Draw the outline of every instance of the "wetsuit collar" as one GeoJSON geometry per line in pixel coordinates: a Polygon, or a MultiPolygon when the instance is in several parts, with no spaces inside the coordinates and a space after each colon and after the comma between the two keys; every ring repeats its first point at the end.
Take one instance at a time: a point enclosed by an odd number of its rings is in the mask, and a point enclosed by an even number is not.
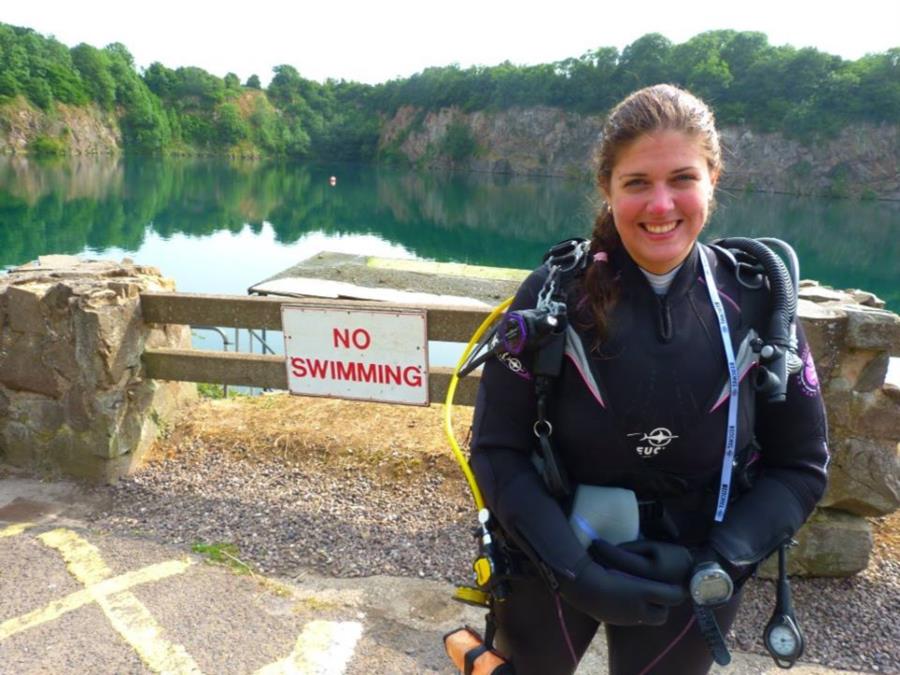
{"type": "MultiPolygon", "coordinates": [[[[689,290],[700,273],[699,266],[699,254],[701,247],[700,242],[695,243],[672,282],[666,294],[667,298],[674,298],[682,296],[689,290]]],[[[622,245],[613,254],[613,261],[621,271],[625,287],[632,289],[644,289],[649,293],[654,294],[653,288],[637,264],[630,256],[622,245]]]]}

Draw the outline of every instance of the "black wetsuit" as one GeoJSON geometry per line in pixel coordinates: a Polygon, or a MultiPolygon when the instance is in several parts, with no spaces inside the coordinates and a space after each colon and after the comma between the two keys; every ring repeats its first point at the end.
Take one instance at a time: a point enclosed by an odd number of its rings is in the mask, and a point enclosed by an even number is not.
{"type": "MultiPolygon", "coordinates": [[[[549,402],[553,444],[573,484],[614,485],[635,490],[639,499],[664,508],[648,509],[640,527],[644,536],[692,547],[710,547],[737,569],[750,569],[803,524],[825,490],[827,458],[825,415],[815,370],[803,333],[798,325],[799,352],[804,367],[789,378],[786,402],[773,403],[757,398],[751,384],[755,363],[738,357],[741,378],[737,450],[750,453],[755,478],[749,490],[732,486],[732,499],[723,523],[712,522],[721,471],[728,411],[727,368],[718,321],[708,295],[699,258],[701,250],[710,262],[725,309],[736,355],[752,327],[761,332],[760,315],[766,316],[767,292],[748,290],[736,281],[732,268],[708,247],[695,246],[664,296],[657,296],[641,271],[621,247],[609,257],[622,289],[609,318],[609,336],[596,351],[592,331],[576,330],[583,351],[581,360],[569,352],[549,402]]],[[[535,396],[528,354],[516,359],[504,355],[485,364],[475,412],[471,464],[486,501],[505,530],[516,532],[554,573],[565,575],[573,570],[585,553],[567,527],[566,505],[551,501],[542,481],[533,479],[535,396]]],[[[572,673],[598,628],[598,622],[568,604],[535,574],[526,561],[524,575],[513,580],[509,600],[495,604],[498,649],[512,660],[519,675],[572,673]]],[[[664,626],[606,626],[611,673],[702,673],[712,663],[688,602],[671,610],[664,626]]],[[[519,289],[511,309],[533,308],[548,271],[544,266],[532,274],[519,289]]],[[[716,612],[725,633],[737,608],[738,597],[716,612]]],[[[570,316],[579,305],[576,280],[569,293],[570,316]]]]}

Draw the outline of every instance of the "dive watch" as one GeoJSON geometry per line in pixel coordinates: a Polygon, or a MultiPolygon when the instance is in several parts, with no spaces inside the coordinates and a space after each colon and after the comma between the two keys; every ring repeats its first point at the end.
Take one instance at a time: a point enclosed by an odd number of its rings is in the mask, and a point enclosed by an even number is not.
{"type": "Polygon", "coordinates": [[[702,607],[711,607],[723,604],[731,598],[733,591],[733,583],[731,578],[718,562],[710,561],[701,563],[696,567],[689,584],[689,591],[694,603],[702,607]]]}

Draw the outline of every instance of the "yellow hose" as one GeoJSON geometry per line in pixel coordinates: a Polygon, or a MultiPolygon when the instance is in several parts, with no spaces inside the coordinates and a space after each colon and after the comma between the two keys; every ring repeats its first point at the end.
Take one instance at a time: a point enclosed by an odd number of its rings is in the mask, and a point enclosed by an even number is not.
{"type": "Polygon", "coordinates": [[[444,416],[444,429],[453,452],[468,483],[478,510],[484,508],[484,502],[479,488],[466,459],[455,437],[452,424],[452,404],[459,378],[458,373],[468,358],[472,349],[486,331],[494,322],[512,303],[513,297],[510,297],[495,308],[482,323],[471,338],[453,372],[448,389],[445,401],[444,416]]]}

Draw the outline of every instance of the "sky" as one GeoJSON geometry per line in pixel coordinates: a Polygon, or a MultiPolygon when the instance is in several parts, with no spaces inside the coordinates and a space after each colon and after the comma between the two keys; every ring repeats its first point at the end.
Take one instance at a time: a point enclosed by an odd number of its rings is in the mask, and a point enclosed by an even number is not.
{"type": "Polygon", "coordinates": [[[850,59],[900,46],[900,3],[896,0],[854,0],[850,2],[802,2],[798,0],[696,0],[684,2],[649,0],[641,2],[552,0],[548,2],[493,0],[370,0],[366,1],[322,0],[318,2],[259,0],[253,2],[174,0],[135,3],[128,0],[5,0],[0,7],[0,23],[29,27],[70,47],[83,42],[99,47],[119,41],[129,49],[141,69],[157,61],[170,68],[194,65],[220,77],[232,71],[243,81],[253,73],[266,85],[276,65],[291,64],[306,78],[322,81],[329,77],[371,83],[409,76],[429,66],[460,65],[494,65],[507,60],[519,65],[554,62],[608,45],[621,49],[646,33],[659,32],[677,44],[707,30],[728,29],[765,32],[771,45],[809,46],[850,59]]]}

